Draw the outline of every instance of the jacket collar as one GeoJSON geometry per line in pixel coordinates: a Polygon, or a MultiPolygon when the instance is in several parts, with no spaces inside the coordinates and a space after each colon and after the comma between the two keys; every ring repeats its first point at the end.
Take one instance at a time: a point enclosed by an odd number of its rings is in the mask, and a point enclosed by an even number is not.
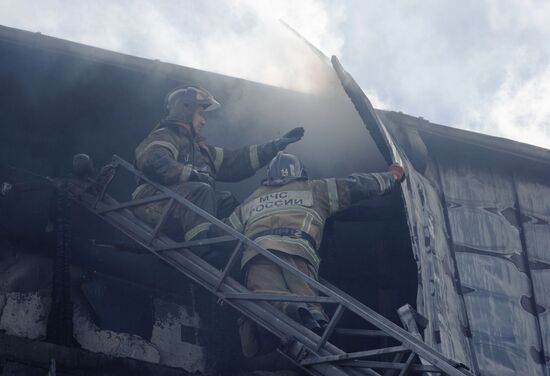
{"type": "Polygon", "coordinates": [[[196,135],[194,131],[192,130],[192,126],[188,124],[180,122],[170,121],[172,120],[163,121],[165,126],[173,127],[180,135],[195,141],[202,146],[206,138],[200,135],[196,135]]]}

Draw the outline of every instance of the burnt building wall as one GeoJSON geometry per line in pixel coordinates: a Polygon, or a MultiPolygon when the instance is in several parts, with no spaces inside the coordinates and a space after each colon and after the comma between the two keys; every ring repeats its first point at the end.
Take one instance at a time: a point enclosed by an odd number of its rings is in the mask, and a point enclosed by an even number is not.
{"type": "MultiPolygon", "coordinates": [[[[373,289],[387,288],[394,270],[409,287],[418,281],[417,307],[430,321],[424,338],[439,351],[487,375],[548,374],[549,342],[548,290],[549,196],[548,151],[465,132],[441,132],[442,127],[402,114],[379,111],[402,158],[410,176],[403,186],[406,208],[399,194],[360,205],[334,218],[324,242],[325,272],[344,286],[366,286],[353,293],[375,305],[400,292],[396,303],[415,295],[394,280],[390,293],[375,299],[373,289]],[[345,239],[347,244],[334,244],[334,239],[345,239]],[[347,266],[345,278],[337,272],[347,266]],[[417,271],[410,260],[414,255],[417,271]],[[392,270],[391,261],[400,264],[392,270]]],[[[307,130],[304,139],[288,149],[303,158],[311,177],[331,176],[342,177],[354,171],[385,171],[385,162],[332,72],[327,69],[323,92],[300,93],[174,65],[119,54],[7,28],[0,28],[0,168],[1,180],[21,184],[42,179],[32,174],[59,176],[68,173],[72,155],[81,151],[90,154],[98,167],[108,162],[114,153],[132,161],[134,148],[163,115],[163,99],[167,90],[182,83],[204,85],[222,104],[221,110],[208,114],[207,143],[230,148],[267,141],[300,124],[307,130]]],[[[73,315],[67,322],[78,347],[122,357],[130,357],[194,371],[206,371],[208,335],[204,335],[204,318],[197,314],[193,289],[164,265],[139,251],[131,241],[77,208],[72,208],[69,253],[60,252],[52,190],[44,189],[0,198],[0,224],[2,283],[0,327],[13,335],[39,339],[51,336],[52,300],[70,305],[73,315]],[[72,291],[68,299],[57,290],[59,272],[72,291]],[[69,268],[60,259],[70,257],[69,268]]],[[[242,199],[255,188],[262,177],[262,172],[239,184],[219,184],[242,199]]],[[[128,198],[135,184],[130,177],[114,188],[119,198],[128,198]]]]}
{"type": "MultiPolygon", "coordinates": [[[[119,54],[40,35],[2,27],[0,31],[0,81],[4,90],[0,95],[0,179],[23,188],[8,197],[0,197],[0,232],[3,276],[1,328],[13,335],[59,343],[119,357],[127,357],[184,369],[190,372],[205,372],[216,363],[238,358],[240,353],[234,316],[223,308],[207,306],[212,303],[182,277],[154,258],[145,254],[130,240],[75,205],[71,205],[63,215],[64,226],[59,224],[59,200],[53,190],[42,187],[44,180],[39,176],[63,176],[69,174],[72,155],[82,152],[91,155],[97,168],[109,162],[114,153],[132,162],[134,149],[162,117],[164,96],[174,85],[189,84],[205,86],[222,104],[222,109],[209,114],[205,134],[209,144],[230,148],[268,141],[297,126],[304,126],[307,134],[302,141],[288,148],[304,160],[310,176],[345,176],[354,171],[384,170],[385,166],[375,146],[331,72],[318,79],[326,81],[326,93],[304,93],[291,91],[179,66],[119,54]],[[200,314],[202,304],[203,313],[219,309],[215,314],[228,317],[228,321],[216,320],[200,314]],[[232,338],[230,344],[217,342],[220,338],[232,338]],[[29,312],[28,317],[18,313],[22,311],[29,312]]],[[[219,184],[218,188],[229,189],[241,200],[254,190],[266,171],[260,171],[256,176],[236,184],[219,184]]],[[[136,182],[128,176],[113,187],[117,199],[129,199],[136,182]]]]}
{"type": "Polygon", "coordinates": [[[398,113],[379,112],[411,167],[412,178],[406,189],[421,196],[415,211],[423,211],[423,222],[413,223],[423,235],[413,246],[419,260],[419,308],[431,319],[426,337],[441,351],[472,366],[484,375],[545,375],[548,371],[548,291],[550,271],[548,247],[550,236],[548,197],[550,182],[549,151],[505,140],[449,129],[398,113]]]}

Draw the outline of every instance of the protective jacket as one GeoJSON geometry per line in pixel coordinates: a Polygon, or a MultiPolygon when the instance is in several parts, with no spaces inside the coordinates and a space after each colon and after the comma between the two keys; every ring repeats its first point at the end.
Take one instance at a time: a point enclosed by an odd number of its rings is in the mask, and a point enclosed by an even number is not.
{"type": "MultiPolygon", "coordinates": [[[[325,222],[329,216],[341,210],[362,199],[387,193],[396,185],[395,179],[391,173],[356,173],[345,179],[334,178],[314,180],[295,180],[283,185],[277,186],[262,185],[249,198],[234,210],[228,221],[233,227],[265,248],[305,258],[317,269],[321,263],[317,252],[320,246],[325,222]]],[[[258,253],[248,247],[243,254],[241,265],[243,266],[258,253]]]]}
{"type": "MultiPolygon", "coordinates": [[[[152,180],[167,186],[188,182],[193,170],[208,174],[216,180],[228,182],[239,181],[252,176],[257,170],[265,165],[279,152],[273,142],[257,145],[253,145],[234,150],[230,150],[205,144],[201,138],[194,135],[186,125],[165,121],[138,145],[135,152],[136,167],[152,180]]],[[[154,189],[146,183],[137,187],[133,194],[133,198],[140,198],[153,194],[154,189]]]]}

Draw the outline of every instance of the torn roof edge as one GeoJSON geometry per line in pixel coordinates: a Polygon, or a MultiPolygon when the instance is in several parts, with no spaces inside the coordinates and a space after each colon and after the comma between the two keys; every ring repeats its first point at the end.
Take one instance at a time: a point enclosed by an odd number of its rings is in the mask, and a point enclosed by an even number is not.
{"type": "Polygon", "coordinates": [[[396,111],[383,110],[375,109],[379,113],[384,113],[399,118],[399,123],[409,127],[413,127],[422,132],[443,138],[476,146],[482,148],[550,165],[550,150],[537,146],[499,137],[439,124],[433,123],[421,117],[417,117],[396,111]]]}
{"type": "MultiPolygon", "coordinates": [[[[94,61],[136,71],[157,72],[178,80],[190,80],[190,75],[204,76],[203,80],[212,79],[208,76],[214,75],[223,80],[232,80],[236,82],[252,84],[279,90],[292,91],[287,89],[245,79],[202,70],[195,68],[180,65],[104,49],[43,34],[0,25],[0,41],[53,51],[57,53],[84,58],[94,61]]],[[[550,150],[544,148],[507,139],[429,122],[421,117],[417,117],[400,112],[376,109],[377,112],[385,113],[400,117],[402,123],[414,127],[423,132],[488,149],[543,163],[550,164],[550,150]]]]}

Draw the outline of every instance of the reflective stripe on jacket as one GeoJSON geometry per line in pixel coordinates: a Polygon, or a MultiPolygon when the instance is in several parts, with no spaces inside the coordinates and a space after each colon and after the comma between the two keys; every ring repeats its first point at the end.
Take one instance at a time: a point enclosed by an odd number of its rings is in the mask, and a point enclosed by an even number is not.
{"type": "MultiPolygon", "coordinates": [[[[305,258],[318,269],[320,261],[317,251],[321,243],[325,223],[328,217],[338,211],[349,207],[352,203],[371,196],[379,195],[389,192],[395,185],[393,176],[389,173],[375,173],[373,174],[355,174],[346,179],[296,180],[281,186],[261,186],[235,210],[228,220],[229,224],[248,237],[254,238],[258,244],[267,249],[271,249],[305,258]],[[299,236],[283,236],[270,234],[257,237],[254,235],[279,228],[293,229],[306,233],[309,237],[299,236]],[[310,237],[314,242],[308,241],[310,237]]],[[[243,266],[258,253],[248,247],[243,254],[241,265],[243,266]]]]}
{"type": "MultiPolygon", "coordinates": [[[[152,180],[165,185],[172,185],[188,181],[192,170],[197,170],[211,175],[215,180],[229,182],[242,180],[251,176],[260,168],[266,165],[278,152],[273,142],[269,142],[264,144],[247,146],[236,150],[230,150],[205,144],[192,135],[186,126],[168,122],[162,123],[159,128],[149,134],[137,147],[135,153],[136,167],[152,180]]],[[[134,197],[143,196],[143,192],[149,190],[140,185],[134,193],[134,197]]]]}

